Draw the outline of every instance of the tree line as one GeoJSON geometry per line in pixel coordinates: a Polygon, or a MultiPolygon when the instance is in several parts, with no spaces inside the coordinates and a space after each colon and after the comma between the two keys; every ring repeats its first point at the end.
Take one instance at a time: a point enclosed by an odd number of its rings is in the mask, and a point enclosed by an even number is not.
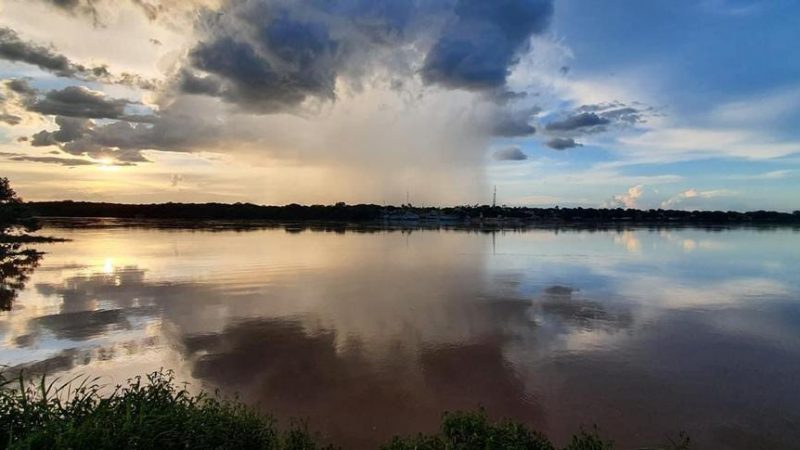
{"type": "Polygon", "coordinates": [[[346,221],[355,222],[378,221],[402,212],[416,214],[422,221],[427,218],[446,217],[450,220],[473,221],[498,218],[511,219],[526,223],[542,223],[565,224],[572,223],[595,224],[623,223],[728,224],[800,224],[800,210],[792,213],[772,211],[694,211],[651,209],[647,210],[615,208],[562,208],[558,207],[542,208],[475,205],[444,207],[385,206],[373,204],[363,204],[349,205],[341,202],[333,205],[308,205],[292,204],[280,206],[245,203],[180,203],[132,204],[69,201],[28,202],[32,214],[42,217],[104,217],[134,219],[248,220],[291,221],[346,221]]]}

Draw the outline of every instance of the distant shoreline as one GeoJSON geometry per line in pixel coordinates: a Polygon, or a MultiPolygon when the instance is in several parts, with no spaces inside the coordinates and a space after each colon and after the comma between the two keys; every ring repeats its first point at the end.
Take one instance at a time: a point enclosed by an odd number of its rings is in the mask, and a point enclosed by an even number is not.
{"type": "Polygon", "coordinates": [[[790,213],[770,211],[737,212],[733,211],[701,211],[588,208],[539,208],[478,205],[450,207],[385,206],[370,204],[349,205],[342,203],[331,205],[301,205],[269,206],[244,203],[227,204],[217,203],[185,203],[129,204],[65,201],[28,202],[33,214],[51,223],[66,219],[92,219],[87,225],[102,225],[102,219],[119,219],[130,224],[169,220],[191,226],[201,222],[212,225],[275,226],[298,224],[302,226],[346,225],[373,226],[396,228],[420,227],[453,228],[497,228],[506,229],[540,227],[616,228],[630,226],[658,227],[707,226],[800,226],[800,210],[790,213]]]}

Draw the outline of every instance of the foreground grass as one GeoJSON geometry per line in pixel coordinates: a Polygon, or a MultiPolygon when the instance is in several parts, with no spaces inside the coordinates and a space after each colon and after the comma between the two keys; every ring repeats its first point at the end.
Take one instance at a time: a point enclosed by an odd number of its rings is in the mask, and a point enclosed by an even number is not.
{"type": "MultiPolygon", "coordinates": [[[[0,376],[0,448],[19,449],[84,449],[155,448],[308,450],[326,448],[302,423],[295,423],[287,429],[280,430],[273,419],[260,415],[240,402],[203,393],[194,395],[178,385],[170,372],[155,372],[143,378],[137,377],[124,386],[119,386],[109,394],[103,395],[97,381],[84,378],[66,382],[48,381],[43,377],[36,383],[27,382],[22,378],[8,381],[0,376]]],[[[491,423],[483,411],[463,413],[445,413],[439,434],[397,438],[384,446],[385,450],[496,450],[505,449],[550,450],[557,449],[545,436],[514,422],[491,423]]],[[[614,446],[594,433],[582,432],[574,436],[565,450],[610,450],[614,446]]],[[[688,439],[671,448],[688,448],[688,439]]]]}

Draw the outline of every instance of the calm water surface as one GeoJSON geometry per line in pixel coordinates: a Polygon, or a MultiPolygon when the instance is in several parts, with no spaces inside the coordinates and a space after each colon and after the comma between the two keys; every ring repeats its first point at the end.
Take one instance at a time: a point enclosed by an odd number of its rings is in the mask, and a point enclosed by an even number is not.
{"type": "Polygon", "coordinates": [[[595,424],[623,448],[659,443],[685,429],[699,448],[731,449],[796,448],[800,438],[800,233],[792,230],[641,230],[601,232],[537,230],[493,234],[457,231],[347,233],[269,229],[243,232],[167,230],[139,228],[48,228],[43,233],[65,237],[73,241],[37,246],[47,253],[7,312],[0,312],[0,364],[37,371],[97,374],[111,384],[164,366],[195,385],[240,393],[242,398],[281,418],[304,417],[330,441],[352,448],[370,448],[391,436],[435,429],[442,410],[484,408],[493,416],[521,419],[560,441],[580,427],[595,424]]]}

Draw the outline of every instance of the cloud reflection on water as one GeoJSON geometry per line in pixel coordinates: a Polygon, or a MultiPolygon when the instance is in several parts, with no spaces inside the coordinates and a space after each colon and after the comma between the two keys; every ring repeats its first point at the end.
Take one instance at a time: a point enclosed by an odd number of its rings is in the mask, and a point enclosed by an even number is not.
{"type": "Polygon", "coordinates": [[[799,239],[788,231],[757,234],[735,230],[710,236],[694,229],[668,232],[628,231],[622,234],[535,231],[494,236],[451,232],[340,234],[267,230],[244,233],[211,233],[137,229],[72,231],[74,241],[50,248],[42,271],[36,273],[13,310],[0,317],[1,357],[15,366],[36,370],[125,374],[166,365],[204,385],[242,393],[242,397],[282,417],[304,416],[334,441],[364,449],[392,434],[431,429],[442,410],[484,405],[493,415],[517,417],[561,439],[582,424],[598,423],[623,446],[663,441],[664,433],[688,430],[696,442],[726,442],[722,448],[751,448],[760,442],[778,446],[797,436],[800,396],[792,386],[800,369],[798,283],[789,272],[798,257],[786,247],[799,239]],[[695,246],[687,253],[687,240],[719,244],[695,246]],[[760,415],[785,420],[769,422],[760,415]]]}

